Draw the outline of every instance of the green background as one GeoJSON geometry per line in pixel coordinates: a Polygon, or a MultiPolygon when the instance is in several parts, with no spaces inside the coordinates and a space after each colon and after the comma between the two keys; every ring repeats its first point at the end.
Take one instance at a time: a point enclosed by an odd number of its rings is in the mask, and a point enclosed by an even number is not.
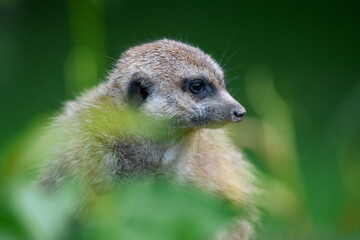
{"type": "MultiPolygon", "coordinates": [[[[72,99],[83,90],[105,79],[107,73],[121,53],[129,47],[141,43],[166,37],[186,42],[199,47],[219,61],[225,70],[228,89],[247,110],[248,114],[246,120],[238,126],[229,126],[235,132],[234,141],[244,149],[250,161],[256,165],[265,178],[267,199],[263,205],[262,226],[259,231],[259,239],[360,239],[360,19],[359,8],[355,1],[321,2],[283,1],[174,1],[87,1],[83,0],[55,1],[22,1],[0,0],[0,134],[1,166],[12,165],[25,143],[31,142],[37,137],[30,132],[57,111],[65,100],[72,99]]],[[[11,167],[5,167],[5,174],[10,174],[11,167]]]]}

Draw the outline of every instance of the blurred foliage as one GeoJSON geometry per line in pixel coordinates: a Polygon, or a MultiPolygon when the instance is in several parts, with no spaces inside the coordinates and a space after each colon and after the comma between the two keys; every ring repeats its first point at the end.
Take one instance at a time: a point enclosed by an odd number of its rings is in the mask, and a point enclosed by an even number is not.
{"type": "Polygon", "coordinates": [[[258,231],[258,239],[360,239],[360,233],[360,101],[360,29],[357,3],[348,1],[328,2],[221,1],[118,1],[112,0],[40,1],[0,0],[0,105],[3,113],[0,119],[1,132],[0,145],[0,239],[110,238],[119,233],[125,239],[192,239],[207,235],[231,218],[233,213],[223,203],[181,188],[172,189],[167,185],[153,183],[121,189],[109,197],[101,209],[88,219],[88,227],[78,227],[72,212],[74,207],[74,189],[71,185],[58,192],[45,196],[30,184],[33,180],[51,142],[43,140],[44,126],[65,99],[71,99],[84,89],[92,86],[104,78],[123,50],[132,45],[164,37],[174,38],[197,45],[220,62],[226,71],[228,89],[247,109],[248,115],[243,123],[229,126],[228,130],[235,143],[261,171],[260,181],[265,191],[260,203],[263,211],[262,226],[258,231]],[[169,203],[167,215],[158,209],[169,203]],[[142,206],[135,210],[132,200],[142,206]]]}
{"type": "Polygon", "coordinates": [[[34,186],[30,186],[22,182],[13,185],[1,186],[1,194],[0,209],[2,213],[0,220],[0,233],[1,239],[160,239],[207,239],[215,234],[218,229],[227,225],[239,212],[232,208],[227,203],[184,186],[177,185],[161,182],[151,181],[153,182],[141,182],[115,190],[107,195],[101,196],[94,206],[79,218],[77,214],[80,204],[79,199],[79,186],[71,183],[53,193],[45,193],[34,186]]]}

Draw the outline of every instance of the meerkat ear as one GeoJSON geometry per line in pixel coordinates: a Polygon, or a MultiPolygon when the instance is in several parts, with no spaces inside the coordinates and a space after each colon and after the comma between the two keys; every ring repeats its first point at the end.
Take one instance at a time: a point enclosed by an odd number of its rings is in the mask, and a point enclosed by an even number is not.
{"type": "Polygon", "coordinates": [[[138,106],[145,101],[149,94],[149,92],[150,84],[148,80],[143,78],[134,78],[136,79],[132,79],[129,84],[127,90],[127,96],[130,104],[136,106],[138,106]]]}

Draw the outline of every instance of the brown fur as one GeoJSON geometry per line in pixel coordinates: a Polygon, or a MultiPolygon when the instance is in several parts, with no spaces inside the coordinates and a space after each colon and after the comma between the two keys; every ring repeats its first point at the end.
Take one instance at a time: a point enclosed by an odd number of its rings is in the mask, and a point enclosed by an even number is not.
{"type": "Polygon", "coordinates": [[[172,176],[181,181],[191,182],[201,188],[217,192],[244,209],[248,214],[246,219],[238,220],[238,229],[231,234],[221,233],[218,238],[229,239],[249,239],[253,232],[250,222],[255,221],[254,208],[252,199],[257,190],[252,184],[254,178],[250,170],[250,165],[243,159],[242,155],[230,142],[223,130],[206,128],[214,124],[221,125],[234,120],[233,110],[245,111],[243,107],[229,95],[225,88],[224,75],[218,64],[209,56],[197,48],[178,42],[166,39],[133,47],[124,53],[109,76],[108,81],[87,92],[76,100],[67,103],[62,114],[55,119],[51,129],[60,133],[60,138],[54,150],[50,163],[42,177],[43,186],[52,187],[65,176],[70,174],[87,183],[97,192],[107,189],[117,180],[124,180],[134,176],[158,173],[172,176]],[[128,106],[130,100],[129,85],[133,80],[149,93],[145,99],[138,95],[140,119],[136,126],[134,134],[127,130],[135,120],[125,121],[130,114],[128,106]],[[203,99],[198,99],[184,86],[184,82],[193,79],[206,79],[213,87],[215,93],[203,99]],[[171,121],[162,125],[162,120],[171,121]],[[154,135],[153,131],[157,132],[162,136],[154,135]]]}

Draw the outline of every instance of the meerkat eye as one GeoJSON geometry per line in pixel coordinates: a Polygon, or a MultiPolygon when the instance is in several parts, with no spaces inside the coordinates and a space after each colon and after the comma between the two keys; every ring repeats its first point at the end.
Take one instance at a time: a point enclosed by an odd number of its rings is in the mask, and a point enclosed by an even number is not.
{"type": "Polygon", "coordinates": [[[189,90],[194,94],[198,94],[205,91],[205,84],[202,80],[196,79],[198,80],[192,80],[189,84],[189,90]]]}

